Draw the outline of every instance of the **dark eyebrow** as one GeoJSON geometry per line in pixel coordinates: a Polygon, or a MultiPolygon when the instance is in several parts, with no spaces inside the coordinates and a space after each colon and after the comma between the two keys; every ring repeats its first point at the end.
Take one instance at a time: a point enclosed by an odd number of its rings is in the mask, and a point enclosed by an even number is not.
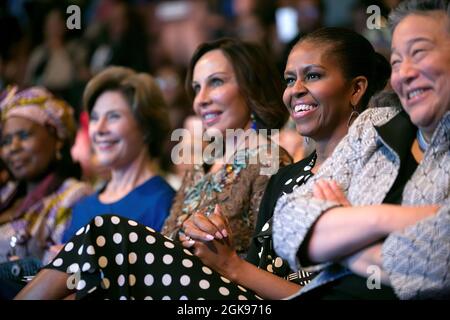
{"type": "MultiPolygon", "coordinates": [[[[303,73],[307,73],[311,71],[311,69],[315,68],[319,68],[324,69],[321,65],[314,64],[310,64],[303,68],[302,71],[303,73]]],[[[286,70],[284,73],[285,77],[287,75],[295,75],[295,71],[291,70],[286,70]]]]}

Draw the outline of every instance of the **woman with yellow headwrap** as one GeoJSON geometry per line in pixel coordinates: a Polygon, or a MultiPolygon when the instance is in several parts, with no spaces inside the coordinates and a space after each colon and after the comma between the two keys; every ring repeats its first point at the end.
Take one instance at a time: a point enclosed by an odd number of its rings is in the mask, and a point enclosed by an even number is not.
{"type": "Polygon", "coordinates": [[[91,192],[90,186],[78,181],[80,171],[78,166],[74,164],[70,156],[70,149],[73,143],[76,129],[72,108],[63,101],[56,98],[46,90],[37,86],[19,92],[14,88],[10,89],[0,103],[1,115],[0,131],[1,157],[14,178],[15,189],[8,196],[1,199],[0,206],[0,264],[0,279],[24,277],[27,267],[19,262],[11,262],[23,258],[34,258],[38,267],[51,245],[60,243],[62,233],[71,214],[71,206],[82,197],[91,192]]]}

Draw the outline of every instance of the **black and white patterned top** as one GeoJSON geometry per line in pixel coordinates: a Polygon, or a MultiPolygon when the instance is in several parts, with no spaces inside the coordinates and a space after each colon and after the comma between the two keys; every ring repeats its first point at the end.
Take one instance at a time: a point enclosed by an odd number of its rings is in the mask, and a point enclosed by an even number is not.
{"type": "Polygon", "coordinates": [[[278,257],[274,251],[272,239],[272,217],[276,202],[280,196],[293,192],[295,189],[308,181],[313,174],[311,171],[315,164],[317,156],[315,151],[306,158],[298,162],[282,168],[270,179],[261,202],[257,223],[251,246],[248,253],[247,260],[260,268],[297,283],[301,285],[306,285],[312,279],[313,274],[300,270],[297,272],[293,273],[287,262],[278,257]]]}

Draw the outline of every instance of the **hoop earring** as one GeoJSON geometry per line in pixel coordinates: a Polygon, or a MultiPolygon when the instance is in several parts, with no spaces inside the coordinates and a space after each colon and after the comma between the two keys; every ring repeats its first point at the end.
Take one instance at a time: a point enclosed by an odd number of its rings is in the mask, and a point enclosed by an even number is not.
{"type": "Polygon", "coordinates": [[[350,127],[354,120],[358,117],[360,113],[355,109],[356,108],[352,106],[352,111],[347,123],[347,127],[350,127]]]}

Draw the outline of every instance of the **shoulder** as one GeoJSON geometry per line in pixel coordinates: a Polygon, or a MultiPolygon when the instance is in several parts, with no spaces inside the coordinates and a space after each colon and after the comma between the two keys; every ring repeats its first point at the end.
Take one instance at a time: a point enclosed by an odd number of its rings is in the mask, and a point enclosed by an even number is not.
{"type": "Polygon", "coordinates": [[[373,127],[374,126],[380,126],[385,124],[391,120],[399,113],[403,110],[397,107],[380,107],[378,108],[370,108],[366,110],[355,120],[354,124],[350,127],[350,131],[359,131],[363,130],[369,126],[373,127]]]}
{"type": "Polygon", "coordinates": [[[57,192],[59,198],[64,205],[70,207],[74,205],[78,201],[82,198],[87,196],[93,193],[93,189],[89,184],[85,183],[73,178],[67,178],[63,183],[57,192]]]}
{"type": "Polygon", "coordinates": [[[153,195],[159,197],[167,195],[172,195],[176,192],[174,190],[164,178],[158,175],[156,175],[150,179],[141,186],[144,188],[142,188],[146,196],[151,195],[153,195]]]}

